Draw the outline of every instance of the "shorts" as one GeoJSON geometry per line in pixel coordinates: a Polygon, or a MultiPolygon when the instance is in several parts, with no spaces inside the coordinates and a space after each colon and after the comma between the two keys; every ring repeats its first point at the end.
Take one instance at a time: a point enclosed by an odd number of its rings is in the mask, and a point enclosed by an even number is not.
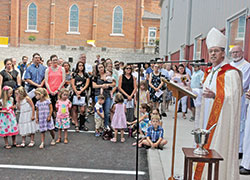
{"type": "Polygon", "coordinates": [[[100,129],[104,127],[104,120],[101,118],[95,118],[95,129],[100,129]]]}

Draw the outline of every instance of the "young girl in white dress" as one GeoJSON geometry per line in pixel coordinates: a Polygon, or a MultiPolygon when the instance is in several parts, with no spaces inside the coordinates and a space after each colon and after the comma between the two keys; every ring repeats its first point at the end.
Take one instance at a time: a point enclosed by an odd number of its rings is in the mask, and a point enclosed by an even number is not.
{"type": "Polygon", "coordinates": [[[17,147],[25,147],[26,136],[29,135],[30,135],[30,142],[28,145],[28,147],[33,147],[35,144],[34,138],[35,134],[38,129],[35,119],[35,109],[34,105],[32,101],[28,96],[24,88],[22,86],[18,88],[16,92],[17,108],[20,109],[20,115],[18,127],[19,129],[19,133],[22,137],[22,143],[17,147]]]}

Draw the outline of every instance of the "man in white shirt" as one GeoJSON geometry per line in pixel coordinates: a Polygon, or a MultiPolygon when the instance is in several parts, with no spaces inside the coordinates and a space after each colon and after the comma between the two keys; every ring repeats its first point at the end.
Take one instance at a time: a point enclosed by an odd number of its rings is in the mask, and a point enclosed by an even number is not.
{"type": "Polygon", "coordinates": [[[248,104],[245,103],[245,94],[247,91],[249,87],[250,81],[250,63],[247,62],[243,57],[244,53],[241,47],[239,46],[235,46],[230,50],[230,54],[233,61],[229,64],[239,69],[242,73],[243,87],[243,93],[241,101],[241,115],[240,120],[241,118],[240,127],[240,139],[239,152],[239,156],[240,160],[242,158],[243,148],[243,143],[245,124],[246,119],[247,111],[248,104]]]}
{"type": "Polygon", "coordinates": [[[250,111],[249,110],[247,111],[248,107],[248,103],[246,103],[246,92],[248,91],[250,82],[250,63],[247,62],[243,57],[244,53],[241,47],[239,46],[234,46],[230,51],[230,55],[233,60],[230,64],[238,69],[242,72],[243,88],[243,94],[241,99],[241,103],[240,128],[240,137],[239,154],[239,158],[242,158],[242,154],[243,155],[243,159],[241,163],[240,174],[246,174],[250,175],[250,151],[249,144],[250,134],[249,129],[250,123],[249,125],[250,118],[247,118],[247,114],[250,115],[250,111]]]}

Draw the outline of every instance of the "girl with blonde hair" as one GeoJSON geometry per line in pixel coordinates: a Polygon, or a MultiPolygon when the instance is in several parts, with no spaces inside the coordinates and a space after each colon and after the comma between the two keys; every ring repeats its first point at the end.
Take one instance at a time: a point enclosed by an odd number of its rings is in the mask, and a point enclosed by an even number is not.
{"type": "Polygon", "coordinates": [[[36,123],[40,124],[39,125],[39,129],[41,133],[41,143],[39,147],[41,149],[43,149],[45,145],[44,143],[45,139],[45,132],[49,130],[52,138],[51,144],[52,146],[56,144],[55,140],[54,125],[52,118],[52,114],[53,110],[52,105],[50,100],[46,89],[42,88],[37,88],[35,91],[36,99],[38,100],[36,103],[36,123]]]}
{"type": "Polygon", "coordinates": [[[17,147],[25,147],[25,143],[26,137],[29,134],[31,139],[29,145],[28,143],[28,147],[32,147],[35,145],[34,138],[35,134],[38,129],[37,125],[35,121],[35,107],[32,101],[28,96],[26,92],[24,87],[20,86],[16,91],[17,108],[20,109],[20,115],[18,127],[19,127],[19,133],[22,137],[22,143],[17,147]]]}

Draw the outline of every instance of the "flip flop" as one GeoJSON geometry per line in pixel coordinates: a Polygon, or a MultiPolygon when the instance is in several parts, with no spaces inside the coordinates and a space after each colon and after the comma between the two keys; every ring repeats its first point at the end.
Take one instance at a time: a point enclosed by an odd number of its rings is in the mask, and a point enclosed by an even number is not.
{"type": "Polygon", "coordinates": [[[20,145],[16,145],[17,148],[25,148],[25,143],[23,141],[20,145]]]}
{"type": "Polygon", "coordinates": [[[36,142],[32,141],[28,144],[28,147],[34,147],[35,143],[36,142]]]}
{"type": "Polygon", "coordinates": [[[7,149],[11,149],[13,147],[9,145],[5,145],[4,148],[7,149]]]}
{"type": "Polygon", "coordinates": [[[116,143],[118,141],[114,138],[113,138],[109,141],[116,143]]]}

